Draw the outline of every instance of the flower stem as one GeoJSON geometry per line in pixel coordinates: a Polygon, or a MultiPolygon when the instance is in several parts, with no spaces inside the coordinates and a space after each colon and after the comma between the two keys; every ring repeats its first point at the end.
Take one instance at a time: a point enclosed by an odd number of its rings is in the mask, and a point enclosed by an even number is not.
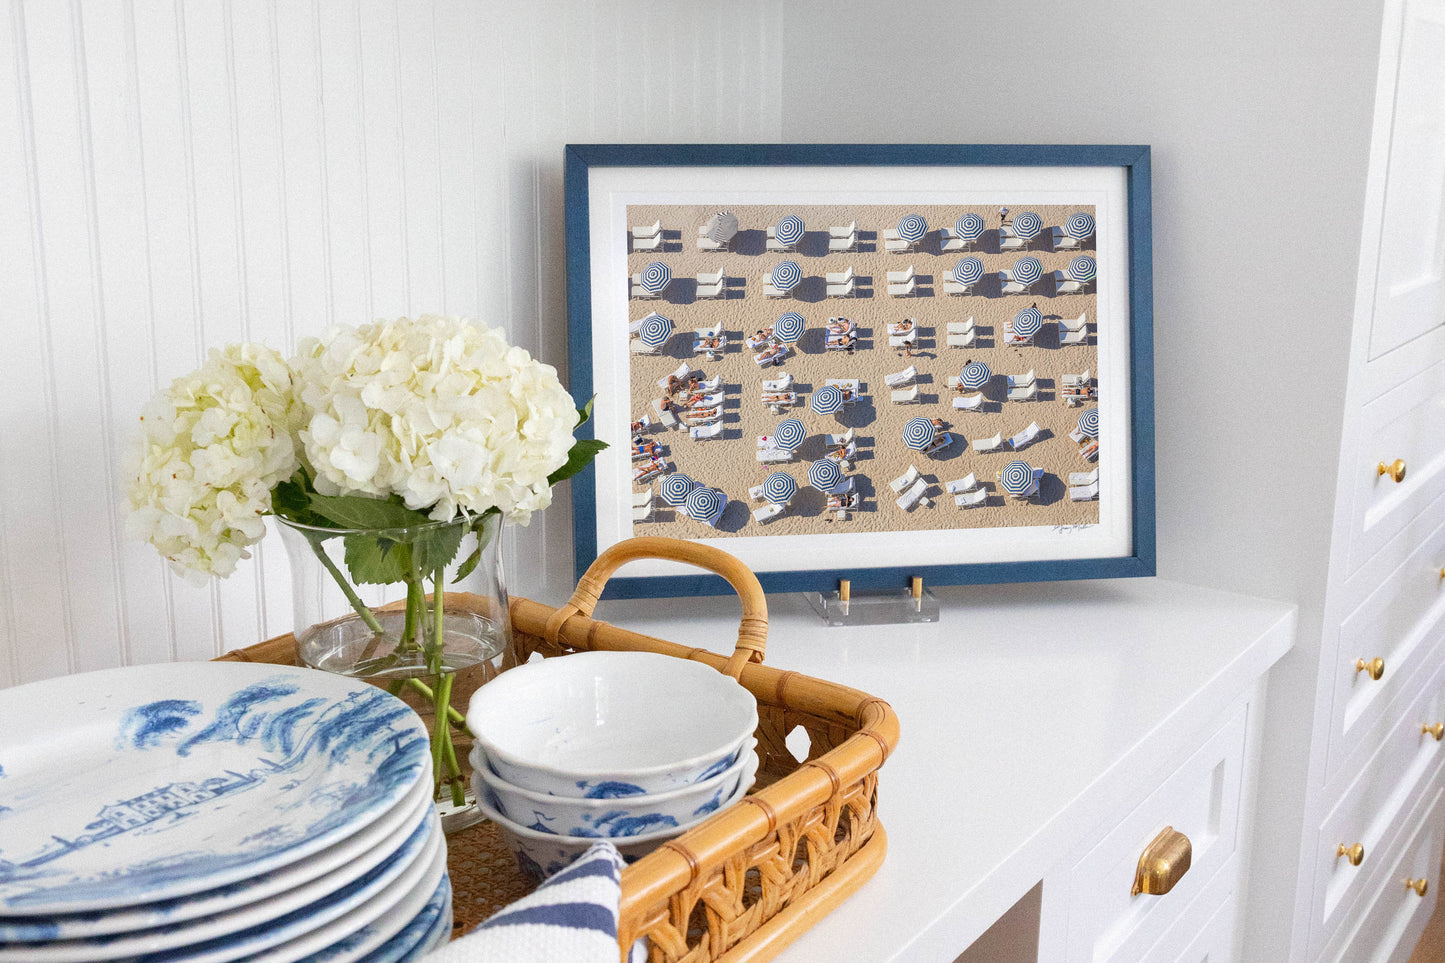
{"type": "MultiPolygon", "coordinates": [[[[423,699],[434,703],[436,698],[433,689],[416,676],[397,681],[413,687],[423,699]]],[[[447,709],[447,717],[450,722],[460,728],[465,726],[465,715],[449,705],[447,709]]]]}
{"type": "Polygon", "coordinates": [[[321,541],[308,534],[307,539],[315,554],[343,592],[351,606],[374,633],[384,634],[384,629],[366,604],[361,600],[344,575],[331,560],[321,545],[321,541]]]}

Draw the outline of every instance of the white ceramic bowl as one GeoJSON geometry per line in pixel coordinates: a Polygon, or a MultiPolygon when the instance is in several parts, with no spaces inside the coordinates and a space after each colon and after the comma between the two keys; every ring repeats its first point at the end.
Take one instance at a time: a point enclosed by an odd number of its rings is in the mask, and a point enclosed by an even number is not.
{"type": "MultiPolygon", "coordinates": [[[[497,825],[509,850],[513,853],[523,874],[536,883],[554,874],[572,863],[597,842],[597,838],[556,835],[519,825],[500,813],[489,798],[489,791],[474,771],[472,782],[479,809],[497,825]]],[[[609,838],[629,864],[646,855],[663,842],[681,835],[692,826],[677,826],[628,837],[609,838]]],[[[751,773],[733,794],[718,809],[730,807],[745,795],[752,778],[751,773]]]]}
{"type": "Polygon", "coordinates": [[[581,799],[536,792],[511,785],[489,770],[478,749],[474,747],[471,759],[475,775],[490,793],[487,801],[511,820],[532,829],[577,837],[627,837],[660,829],[685,827],[707,816],[735,794],[741,782],[745,790],[750,787],[757,771],[756,739],[749,738],[733,766],[711,778],[664,793],[581,799]]]}
{"type": "Polygon", "coordinates": [[[562,796],[662,793],[713,777],[729,766],[757,726],[756,700],[744,687],[706,664],[656,653],[603,651],[581,653],[531,662],[506,671],[477,690],[470,700],[466,722],[495,774],[516,787],[562,796]]]}

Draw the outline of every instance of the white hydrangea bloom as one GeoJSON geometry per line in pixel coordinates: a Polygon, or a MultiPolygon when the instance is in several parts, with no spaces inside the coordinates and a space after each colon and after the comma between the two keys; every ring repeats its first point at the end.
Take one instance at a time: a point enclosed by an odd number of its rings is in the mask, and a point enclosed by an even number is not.
{"type": "Polygon", "coordinates": [[[141,432],[127,452],[126,533],[150,543],[169,559],[172,569],[194,583],[203,585],[209,576],[228,576],[248,553],[246,549],[264,536],[263,515],[270,511],[270,489],[298,469],[298,455],[294,435],[299,415],[291,391],[291,372],[280,354],[260,344],[237,344],[215,352],[199,370],[178,379],[151,399],[141,417],[141,432]]]}
{"type": "Polygon", "coordinates": [[[434,520],[450,520],[460,511],[477,514],[495,506],[511,521],[526,525],[532,512],[549,506],[552,497],[547,477],[566,462],[577,421],[576,407],[551,366],[534,361],[524,349],[508,346],[500,331],[467,319],[426,315],[351,328],[339,327],[302,342],[294,365],[308,421],[300,433],[306,460],[315,470],[315,489],[323,494],[401,495],[408,508],[427,511],[434,520]]]}

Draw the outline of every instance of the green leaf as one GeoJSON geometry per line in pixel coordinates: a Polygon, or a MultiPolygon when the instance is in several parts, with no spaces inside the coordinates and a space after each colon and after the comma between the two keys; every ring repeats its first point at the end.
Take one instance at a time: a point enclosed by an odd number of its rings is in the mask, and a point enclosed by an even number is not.
{"type": "Polygon", "coordinates": [[[461,523],[441,526],[417,535],[412,543],[415,560],[421,571],[431,573],[451,563],[458,551],[469,526],[461,523]]]}
{"type": "Polygon", "coordinates": [[[471,528],[477,535],[477,546],[458,568],[452,581],[460,582],[472,573],[479,563],[483,552],[494,536],[500,525],[501,510],[493,506],[475,520],[471,528]]]}
{"type": "Polygon", "coordinates": [[[345,562],[354,584],[390,584],[405,581],[411,571],[409,546],[389,539],[370,535],[349,535],[344,538],[345,562]]]}
{"type": "Polygon", "coordinates": [[[299,524],[321,527],[333,527],[329,520],[317,514],[310,508],[307,479],[303,471],[298,471],[288,480],[278,483],[272,491],[272,509],[273,513],[299,524]]]}
{"type": "Polygon", "coordinates": [[[395,528],[409,528],[432,524],[431,520],[425,513],[407,508],[398,501],[386,500],[362,496],[327,496],[313,493],[309,495],[309,505],[312,510],[326,516],[336,527],[380,529],[395,528]]]}
{"type": "Polygon", "coordinates": [[[596,395],[588,400],[583,408],[577,409],[579,417],[577,424],[578,427],[590,420],[596,395]]]}
{"type": "Polygon", "coordinates": [[[567,461],[548,477],[548,485],[554,485],[577,474],[589,465],[599,452],[609,447],[607,443],[593,439],[578,439],[570,450],[567,461]]]}

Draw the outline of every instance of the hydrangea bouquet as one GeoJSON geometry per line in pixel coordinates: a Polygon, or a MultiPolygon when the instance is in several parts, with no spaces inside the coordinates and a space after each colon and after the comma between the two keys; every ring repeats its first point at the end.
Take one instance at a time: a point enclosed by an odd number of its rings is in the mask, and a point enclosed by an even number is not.
{"type": "Polygon", "coordinates": [[[550,503],[552,486],[584,469],[606,444],[573,437],[591,408],[578,409],[550,366],[538,363],[492,328],[463,319],[427,316],[327,330],[320,339],[305,339],[291,360],[260,344],[239,344],[214,352],[203,366],[154,396],[141,417],[141,434],[128,454],[127,529],[154,546],[180,575],[197,584],[230,575],[265,533],[265,516],[273,515],[302,537],[345,596],[364,635],[362,654],[342,670],[411,687],[432,701],[434,771],[459,805],[464,790],[448,726],[462,722],[449,703],[455,664],[449,664],[444,584],[470,575],[504,520],[524,525],[550,503]],[[393,606],[395,618],[367,607],[355,586],[403,584],[406,599],[393,606]],[[457,561],[469,534],[476,548],[457,561]]]}

